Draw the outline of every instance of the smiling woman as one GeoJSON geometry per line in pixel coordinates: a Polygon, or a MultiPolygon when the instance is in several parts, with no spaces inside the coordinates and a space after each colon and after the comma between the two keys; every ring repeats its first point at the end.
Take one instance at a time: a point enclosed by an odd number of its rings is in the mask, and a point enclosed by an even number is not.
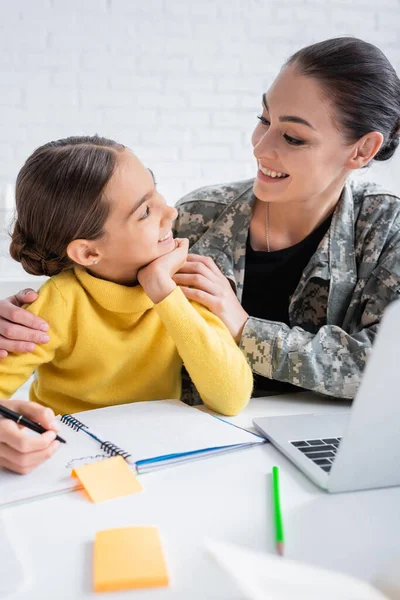
{"type": "MultiPolygon", "coordinates": [[[[400,295],[400,198],[372,184],[357,185],[349,180],[351,173],[370,164],[372,160],[386,160],[393,155],[399,142],[400,126],[400,80],[384,54],[373,45],[351,37],[323,41],[300,50],[289,59],[270,88],[262,97],[262,114],[251,138],[257,167],[255,179],[203,188],[189,194],[178,203],[177,234],[190,238],[191,250],[187,261],[174,278],[188,298],[202,302],[224,321],[252,366],[256,379],[256,394],[263,395],[276,391],[309,389],[331,396],[354,398],[385,307],[400,295]]],[[[193,389],[188,388],[188,397],[193,398],[193,389]]]]}

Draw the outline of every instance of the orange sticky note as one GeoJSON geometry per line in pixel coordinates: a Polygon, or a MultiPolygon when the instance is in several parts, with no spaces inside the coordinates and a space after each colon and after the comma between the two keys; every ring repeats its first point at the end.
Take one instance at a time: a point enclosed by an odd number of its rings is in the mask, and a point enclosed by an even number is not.
{"type": "Polygon", "coordinates": [[[147,588],[168,586],[169,580],[158,528],[153,526],[138,526],[124,528],[105,530],[97,532],[94,547],[94,561],[93,582],[94,590],[98,592],[123,590],[138,588],[147,588]]]}
{"type": "Polygon", "coordinates": [[[92,501],[96,503],[140,492],[143,488],[129,467],[128,463],[120,456],[110,458],[78,467],[72,471],[72,475],[78,478],[92,501]]]}

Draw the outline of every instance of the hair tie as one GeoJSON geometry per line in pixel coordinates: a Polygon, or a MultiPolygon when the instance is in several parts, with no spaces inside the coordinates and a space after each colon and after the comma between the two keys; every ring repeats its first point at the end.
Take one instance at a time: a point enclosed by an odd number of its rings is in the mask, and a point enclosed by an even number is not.
{"type": "Polygon", "coordinates": [[[47,265],[46,261],[42,258],[43,259],[40,259],[41,270],[42,269],[44,275],[48,275],[47,269],[47,265]]]}

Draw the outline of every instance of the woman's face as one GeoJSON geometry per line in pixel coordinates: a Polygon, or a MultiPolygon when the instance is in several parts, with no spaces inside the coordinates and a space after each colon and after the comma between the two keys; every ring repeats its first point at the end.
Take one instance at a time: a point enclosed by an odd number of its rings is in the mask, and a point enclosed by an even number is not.
{"type": "Polygon", "coordinates": [[[262,99],[262,114],[252,136],[253,151],[258,163],[258,170],[254,185],[255,196],[261,200],[271,202],[285,202],[318,200],[329,194],[330,189],[335,190],[338,184],[342,184],[348,172],[344,165],[351,153],[351,146],[346,144],[342,134],[335,125],[333,118],[333,107],[323,94],[319,84],[312,78],[299,74],[291,65],[284,68],[262,99]]]}
{"type": "Polygon", "coordinates": [[[177,215],[176,208],[167,205],[163,197],[157,191],[152,173],[146,168],[137,157],[128,150],[118,153],[118,163],[115,171],[104,191],[107,200],[111,205],[111,211],[104,228],[106,233],[101,239],[93,242],[99,254],[99,263],[94,272],[101,277],[115,282],[129,285],[135,282],[137,272],[140,268],[174,249],[175,242],[172,236],[172,223],[177,215]]]}

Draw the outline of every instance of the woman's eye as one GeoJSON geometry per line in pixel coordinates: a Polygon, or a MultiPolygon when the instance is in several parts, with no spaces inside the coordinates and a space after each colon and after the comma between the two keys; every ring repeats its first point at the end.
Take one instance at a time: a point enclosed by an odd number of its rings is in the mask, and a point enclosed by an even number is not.
{"type": "Polygon", "coordinates": [[[304,141],[300,139],[294,138],[286,134],[284,134],[284,137],[288,144],[296,146],[304,145],[305,143],[304,141]]]}
{"type": "Polygon", "coordinates": [[[270,123],[264,116],[260,115],[257,116],[257,117],[261,122],[263,125],[268,126],[270,125],[270,123]]]}
{"type": "MultiPolygon", "coordinates": [[[[284,137],[288,144],[295,146],[299,146],[305,144],[304,140],[299,139],[295,138],[292,137],[287,134],[284,134],[283,138],[284,137]]],[[[258,115],[257,117],[261,122],[263,126],[269,127],[270,125],[270,121],[263,116],[262,115],[258,115]]]]}
{"type": "Polygon", "coordinates": [[[144,212],[141,216],[139,220],[142,220],[147,218],[150,214],[150,210],[149,206],[146,206],[146,208],[144,212]]]}

